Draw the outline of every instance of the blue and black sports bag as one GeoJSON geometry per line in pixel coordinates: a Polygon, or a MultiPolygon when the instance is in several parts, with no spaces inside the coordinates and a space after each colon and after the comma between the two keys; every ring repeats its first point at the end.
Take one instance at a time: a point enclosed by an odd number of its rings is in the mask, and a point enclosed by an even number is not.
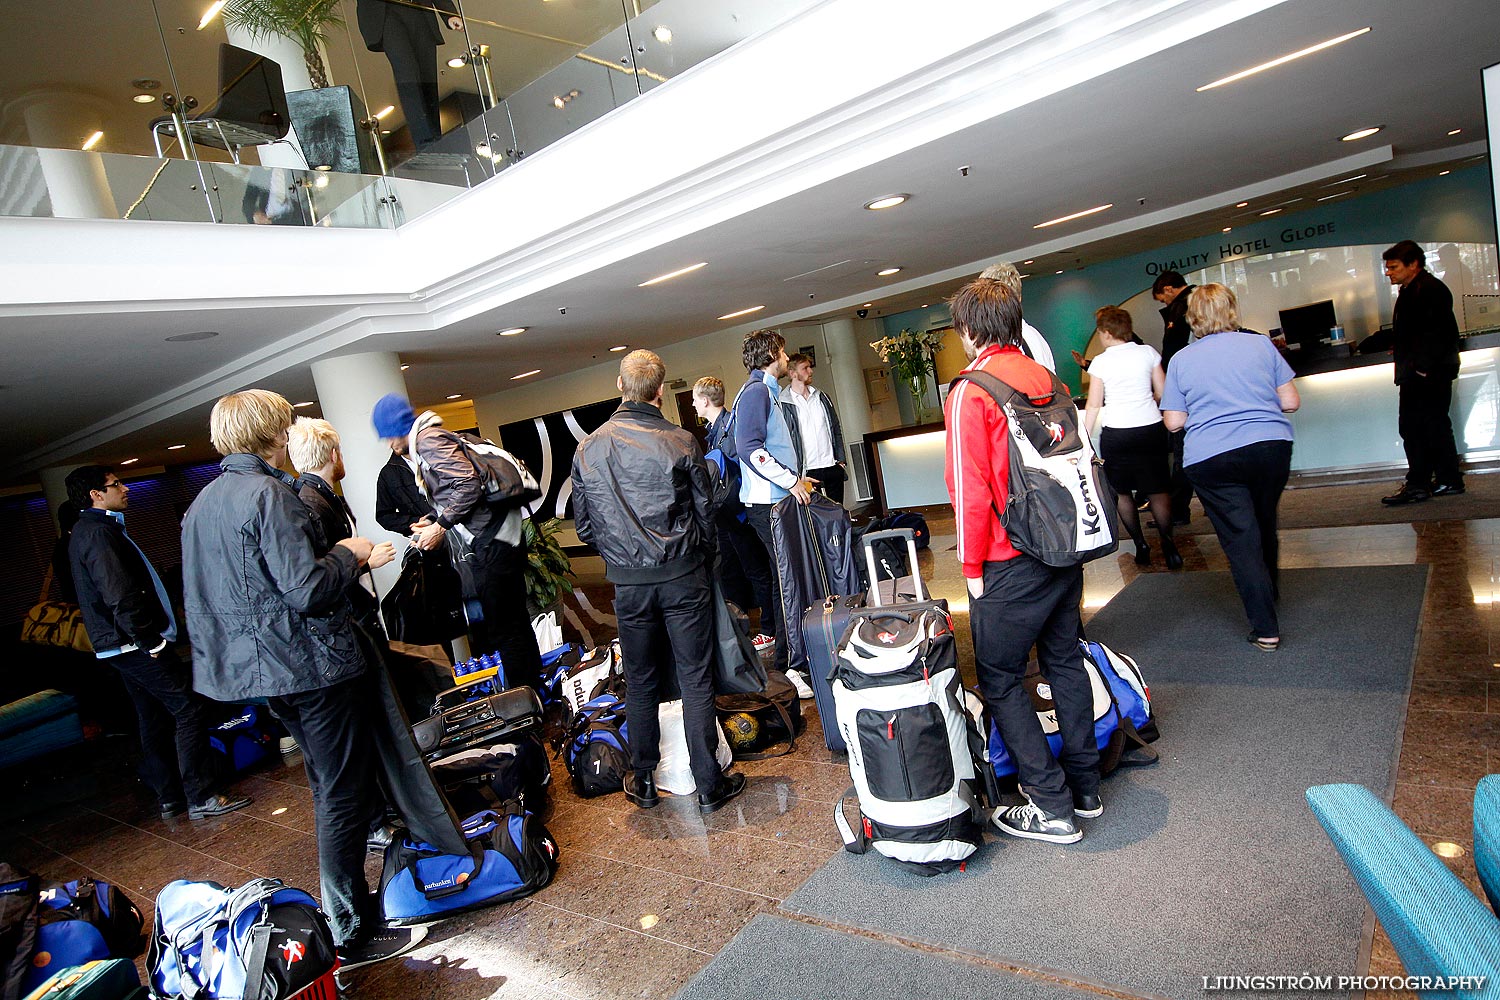
{"type": "MultiPolygon", "coordinates": [[[[1093,689],[1095,738],[1100,752],[1100,775],[1107,775],[1119,767],[1151,765],[1157,762],[1158,754],[1150,745],[1159,735],[1150,702],[1150,692],[1135,661],[1099,643],[1080,639],[1080,652],[1093,689]]],[[[1054,756],[1060,752],[1062,742],[1049,685],[1040,674],[1028,674],[1024,681],[1054,756]]],[[[1016,775],[1016,768],[992,720],[988,750],[990,762],[998,779],[1016,775]]]]}
{"type": "Polygon", "coordinates": [[[39,987],[49,978],[64,968],[110,958],[129,959],[139,955],[144,947],[144,918],[139,910],[118,887],[106,882],[83,878],[65,883],[43,882],[38,890],[36,945],[22,987],[23,996],[39,987]]]}
{"type": "Polygon", "coordinates": [[[557,869],[559,852],[557,844],[540,820],[513,799],[498,810],[485,810],[468,817],[461,826],[472,853],[465,855],[446,854],[431,845],[402,836],[395,837],[386,850],[381,892],[382,913],[390,925],[409,925],[433,921],[459,913],[529,896],[550,883],[557,869]]]}
{"type": "Polygon", "coordinates": [[[624,702],[615,694],[603,693],[583,704],[574,715],[564,739],[565,762],[576,791],[581,797],[590,798],[622,790],[624,778],[632,769],[624,702]]]}

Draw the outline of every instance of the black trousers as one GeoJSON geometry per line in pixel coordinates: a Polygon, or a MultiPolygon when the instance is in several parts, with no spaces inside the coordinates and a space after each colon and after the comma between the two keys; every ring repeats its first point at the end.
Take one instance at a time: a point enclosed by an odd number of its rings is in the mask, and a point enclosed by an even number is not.
{"type": "Polygon", "coordinates": [[[660,761],[659,708],[665,672],[674,670],[683,703],[684,726],[691,768],[699,793],[707,793],[715,786],[721,773],[716,757],[718,727],[713,680],[714,619],[708,570],[702,565],[683,577],[660,583],[615,586],[615,607],[629,697],[626,702],[627,725],[633,768],[638,772],[652,772],[660,761]],[[664,627],[670,643],[670,664],[654,640],[658,629],[664,627]]]}
{"type": "Polygon", "coordinates": [[[1183,461],[1185,440],[1185,429],[1169,433],[1171,445],[1171,514],[1174,524],[1187,524],[1190,519],[1190,505],[1194,492],[1194,487],[1186,474],[1183,461]]]}
{"type": "Polygon", "coordinates": [[[354,943],[383,925],[378,903],[370,894],[364,866],[367,838],[373,819],[384,811],[384,800],[379,790],[371,713],[376,709],[368,673],[325,688],[267,699],[269,708],[299,743],[313,799],[320,873],[321,907],[328,916],[338,945],[354,943]]]}
{"type": "Polygon", "coordinates": [[[142,774],[163,805],[182,803],[199,805],[214,792],[212,754],[208,738],[208,717],[206,701],[192,691],[190,671],[167,646],[156,659],[140,649],[107,659],[119,672],[137,714],[143,759],[142,774]]]}
{"type": "Polygon", "coordinates": [[[731,573],[730,564],[741,573],[752,596],[749,602],[742,604],[742,608],[760,607],[760,632],[774,635],[779,617],[779,602],[776,597],[774,575],[765,546],[750,523],[733,520],[719,520],[717,527],[721,563],[725,568],[726,595],[731,600],[736,600],[727,584],[731,573]]]}
{"type": "Polygon", "coordinates": [[[842,504],[844,500],[846,473],[842,466],[835,466],[810,469],[806,472],[807,477],[818,482],[817,489],[836,503],[842,504]]]}
{"type": "Polygon", "coordinates": [[[1402,440],[1408,464],[1406,482],[1413,489],[1429,489],[1435,479],[1436,485],[1463,485],[1449,411],[1452,397],[1452,380],[1439,376],[1420,376],[1413,373],[1399,385],[1398,430],[1402,440]]]}
{"type": "Polygon", "coordinates": [[[1277,614],[1279,544],[1277,534],[1277,505],[1288,480],[1292,446],[1291,441],[1262,441],[1226,452],[1187,467],[1187,472],[1228,559],[1230,570],[1254,635],[1264,637],[1280,636],[1277,614]]]}
{"type": "Polygon", "coordinates": [[[1019,782],[1033,802],[1051,816],[1072,816],[1072,794],[1096,794],[1099,786],[1098,749],[1094,734],[1092,687],[1077,644],[1081,634],[1080,605],[1083,583],[1082,568],[1057,569],[1024,554],[1010,560],[984,564],[984,594],[970,601],[970,620],[979,686],[1017,770],[1019,782]],[[1062,741],[1061,754],[1054,758],[1023,680],[1032,644],[1037,647],[1040,671],[1051,687],[1062,741]]]}
{"type": "Polygon", "coordinates": [[[475,580],[484,620],[473,631],[474,655],[497,651],[501,655],[506,681],[509,686],[527,685],[537,689],[540,685],[541,661],[528,609],[524,573],[526,551],[493,540],[479,549],[475,580]]]}
{"type": "Polygon", "coordinates": [[[788,664],[787,623],[780,612],[782,607],[781,589],[776,568],[776,555],[770,520],[772,504],[746,505],[747,521],[758,538],[767,557],[770,569],[770,601],[762,606],[762,631],[774,635],[777,642],[774,664],[775,669],[785,671],[788,664]],[[776,611],[773,632],[766,632],[765,619],[768,607],[776,611]]]}
{"type": "Polygon", "coordinates": [[[430,9],[412,7],[401,4],[388,4],[382,47],[390,64],[399,102],[413,141],[418,150],[440,136],[437,48],[430,36],[430,23],[435,15],[430,9]]]}

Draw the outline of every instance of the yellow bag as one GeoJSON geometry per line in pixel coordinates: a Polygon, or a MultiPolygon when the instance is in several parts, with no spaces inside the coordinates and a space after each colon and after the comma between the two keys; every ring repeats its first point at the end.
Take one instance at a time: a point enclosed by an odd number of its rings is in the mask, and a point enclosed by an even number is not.
{"type": "Polygon", "coordinates": [[[89,653],[94,651],[85,628],[81,610],[78,606],[62,601],[42,601],[29,610],[21,630],[21,641],[62,647],[89,653]]]}

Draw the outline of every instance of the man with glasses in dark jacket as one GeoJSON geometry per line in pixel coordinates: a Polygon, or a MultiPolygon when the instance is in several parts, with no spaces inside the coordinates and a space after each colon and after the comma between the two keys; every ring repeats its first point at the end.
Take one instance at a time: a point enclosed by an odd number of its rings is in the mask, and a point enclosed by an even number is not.
{"type": "Polygon", "coordinates": [[[716,758],[719,735],[713,684],[714,613],[708,573],[716,537],[709,471],[692,433],[666,420],[661,412],[665,366],[655,353],[637,349],[622,359],[617,385],[622,394],[621,406],[603,426],[580,442],[572,466],[574,516],[579,538],[594,547],[605,562],[607,578],[615,585],[615,606],[628,691],[626,711],[633,772],[625,781],[625,796],[640,808],[653,808],[659,801],[653,773],[659,762],[659,713],[662,665],[653,653],[653,636],[664,624],[682,696],[686,741],[701,812],[714,813],[745,788],[744,775],[722,772],[716,758]]]}
{"type": "Polygon", "coordinates": [[[137,712],[145,778],[156,794],[165,820],[187,813],[193,821],[224,815],[251,804],[249,797],[233,797],[215,792],[206,703],[193,692],[189,672],[172,650],[179,631],[167,591],[154,567],[124,528],[129,489],[112,469],[91,464],[74,470],[66,477],[67,493],[80,512],[67,548],[85,626],[97,657],[117,668],[137,712]]]}

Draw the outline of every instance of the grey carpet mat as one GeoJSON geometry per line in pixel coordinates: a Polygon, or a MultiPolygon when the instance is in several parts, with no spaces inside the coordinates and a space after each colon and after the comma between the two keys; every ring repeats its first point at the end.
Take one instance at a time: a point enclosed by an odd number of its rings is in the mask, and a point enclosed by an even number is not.
{"type": "Polygon", "coordinates": [[[676,1000],[760,1000],[767,998],[796,998],[806,1000],[952,1000],[971,997],[1024,1000],[1083,1000],[1098,995],[925,952],[760,913],[676,996],[676,1000]]]}
{"type": "Polygon", "coordinates": [[[1356,974],[1365,912],[1363,899],[1304,802],[1306,787],[1327,782],[1359,782],[1388,797],[1410,681],[1411,662],[1427,571],[1422,565],[1284,571],[1281,602],[1283,650],[1261,653],[1247,643],[1243,613],[1227,573],[1155,574],[1136,579],[1093,618],[1089,635],[1139,659],[1163,730],[1157,767],[1119,771],[1104,784],[1105,815],[1084,822],[1085,839],[1069,848],[994,834],[962,873],[920,878],[875,855],[838,854],[785,902],[785,909],[1142,994],[1200,997],[1203,976],[1294,972],[1356,974]]]}

